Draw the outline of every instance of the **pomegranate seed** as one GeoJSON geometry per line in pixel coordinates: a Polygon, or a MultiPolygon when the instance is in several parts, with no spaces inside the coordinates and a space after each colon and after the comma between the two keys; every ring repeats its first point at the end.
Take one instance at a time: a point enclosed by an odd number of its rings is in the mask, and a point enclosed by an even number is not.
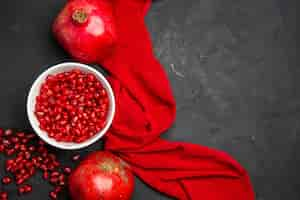
{"type": "Polygon", "coordinates": [[[24,152],[24,150],[25,152],[27,148],[26,147],[23,143],[21,146],[20,144],[20,151],[24,152]]]}
{"type": "Polygon", "coordinates": [[[34,152],[35,151],[35,147],[33,146],[29,146],[28,150],[31,152],[34,152]]]}
{"type": "Polygon", "coordinates": [[[30,140],[27,138],[22,138],[21,142],[24,144],[25,144],[30,140]]]}
{"type": "Polygon", "coordinates": [[[25,151],[25,158],[28,159],[31,157],[31,153],[27,151],[25,151]]]}
{"type": "Polygon", "coordinates": [[[27,167],[28,169],[33,167],[33,163],[31,162],[26,162],[25,165],[26,169],[27,167]]]}
{"type": "Polygon", "coordinates": [[[101,89],[103,90],[100,90],[100,95],[102,96],[106,96],[107,94],[105,89],[101,89]]]}
{"type": "Polygon", "coordinates": [[[6,165],[10,165],[14,164],[14,160],[10,159],[6,161],[6,165]]]}
{"type": "Polygon", "coordinates": [[[43,164],[40,166],[40,169],[44,170],[42,171],[47,171],[47,166],[43,164]]]}
{"type": "Polygon", "coordinates": [[[5,169],[8,173],[9,172],[12,170],[12,166],[10,165],[8,166],[6,166],[5,169]]]}
{"type": "Polygon", "coordinates": [[[64,171],[66,174],[70,174],[72,170],[71,169],[70,167],[66,167],[65,166],[64,171]]]}
{"type": "Polygon", "coordinates": [[[32,186],[27,184],[28,185],[25,185],[23,186],[26,193],[28,193],[32,191],[32,186]]]}
{"type": "Polygon", "coordinates": [[[65,186],[65,181],[61,180],[61,182],[60,180],[58,184],[61,186],[65,186]]]}
{"type": "Polygon", "coordinates": [[[5,130],[4,134],[5,136],[9,136],[13,134],[13,131],[10,129],[6,129],[8,130],[5,130]]]}
{"type": "Polygon", "coordinates": [[[73,156],[72,159],[74,161],[78,161],[80,158],[80,156],[81,155],[77,154],[73,156]]]}
{"type": "Polygon", "coordinates": [[[15,160],[16,163],[18,163],[22,162],[23,158],[23,157],[18,155],[16,159],[15,160]]]}
{"type": "Polygon", "coordinates": [[[1,127],[0,129],[0,136],[3,136],[4,132],[4,131],[1,127]]]}
{"type": "Polygon", "coordinates": [[[24,183],[25,180],[22,178],[20,178],[16,180],[16,184],[19,185],[23,183],[24,183]]]}
{"type": "Polygon", "coordinates": [[[13,143],[18,143],[19,142],[19,138],[17,137],[12,137],[11,140],[13,143]]]}
{"type": "Polygon", "coordinates": [[[49,174],[46,170],[43,174],[43,178],[46,179],[50,178],[49,177],[49,174]]]}
{"type": "Polygon", "coordinates": [[[66,177],[62,174],[60,174],[58,178],[60,181],[63,181],[65,178],[66,177]]]}
{"type": "Polygon", "coordinates": [[[49,181],[50,183],[55,184],[59,181],[58,178],[59,177],[51,177],[49,181]]]}
{"type": "Polygon", "coordinates": [[[56,161],[54,161],[53,164],[54,167],[59,167],[60,165],[60,163],[56,161]]]}
{"type": "Polygon", "coordinates": [[[60,175],[59,172],[55,171],[53,172],[52,172],[50,176],[52,177],[56,177],[60,175]]]}
{"type": "Polygon", "coordinates": [[[29,169],[29,173],[31,176],[34,175],[35,171],[35,167],[34,169],[33,167],[29,169]]]}
{"type": "Polygon", "coordinates": [[[48,154],[48,157],[53,160],[57,159],[55,158],[57,157],[53,154],[52,153],[48,154]]]}
{"type": "Polygon", "coordinates": [[[45,159],[44,157],[43,163],[45,164],[49,164],[50,163],[50,159],[46,157],[45,159]]]}
{"type": "Polygon", "coordinates": [[[25,169],[21,169],[20,172],[20,174],[25,174],[26,172],[26,170],[25,169]]]}
{"type": "Polygon", "coordinates": [[[47,152],[43,152],[42,155],[42,157],[46,158],[48,155],[48,153],[47,152]]]}
{"type": "Polygon", "coordinates": [[[54,190],[55,193],[59,193],[62,189],[62,187],[60,186],[56,186],[54,190]]]}
{"type": "Polygon", "coordinates": [[[49,195],[51,199],[56,200],[57,198],[57,193],[53,191],[49,193],[49,195]]]}
{"type": "Polygon", "coordinates": [[[5,200],[8,199],[8,193],[6,192],[2,192],[4,191],[0,192],[0,198],[1,200],[5,200]]]}
{"type": "Polygon", "coordinates": [[[2,142],[5,147],[9,146],[10,144],[11,146],[11,142],[9,140],[5,139],[2,141],[2,142]]]}
{"type": "Polygon", "coordinates": [[[43,161],[43,159],[40,155],[39,157],[38,155],[37,160],[39,162],[43,161]]]}
{"type": "Polygon", "coordinates": [[[15,144],[14,148],[15,150],[19,150],[20,148],[20,144],[16,143],[18,144],[15,144]]]}
{"type": "Polygon", "coordinates": [[[35,138],[37,136],[34,134],[28,134],[27,133],[26,138],[31,139],[35,138]]]}
{"type": "Polygon", "coordinates": [[[2,183],[6,185],[11,183],[12,181],[12,179],[10,177],[6,176],[2,178],[2,183]]]}
{"type": "Polygon", "coordinates": [[[40,139],[38,143],[40,146],[44,146],[45,144],[45,142],[41,140],[40,139]]]}
{"type": "Polygon", "coordinates": [[[21,195],[25,193],[25,188],[22,186],[21,185],[18,189],[19,194],[21,195]]]}
{"type": "Polygon", "coordinates": [[[53,171],[55,168],[56,167],[52,164],[48,166],[48,169],[51,171],[53,171]]]}
{"type": "Polygon", "coordinates": [[[10,156],[14,154],[15,152],[15,150],[13,149],[6,149],[5,152],[7,156],[10,156]]]}
{"type": "Polygon", "coordinates": [[[23,178],[25,181],[30,178],[30,174],[25,174],[24,173],[23,178]]]}
{"type": "Polygon", "coordinates": [[[24,132],[19,132],[15,134],[18,136],[16,137],[22,138],[26,135],[25,134],[24,132]]]}
{"type": "Polygon", "coordinates": [[[3,152],[5,150],[5,146],[1,144],[0,147],[0,152],[3,152]]]}

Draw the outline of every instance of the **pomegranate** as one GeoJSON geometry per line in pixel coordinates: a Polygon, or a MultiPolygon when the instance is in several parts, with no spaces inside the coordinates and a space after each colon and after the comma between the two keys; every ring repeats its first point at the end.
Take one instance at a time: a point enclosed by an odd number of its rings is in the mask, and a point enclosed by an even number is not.
{"type": "Polygon", "coordinates": [[[73,200],[117,200],[128,200],[131,198],[134,187],[134,178],[128,165],[123,161],[109,152],[103,151],[99,151],[90,154],[83,160],[71,174],[69,177],[69,189],[71,196],[73,200]]]}
{"type": "Polygon", "coordinates": [[[114,23],[113,10],[112,4],[110,0],[69,0],[55,20],[52,28],[54,35],[58,41],[68,53],[70,53],[72,57],[82,62],[89,63],[93,63],[97,61],[100,61],[112,53],[116,43],[116,32],[114,23]]]}

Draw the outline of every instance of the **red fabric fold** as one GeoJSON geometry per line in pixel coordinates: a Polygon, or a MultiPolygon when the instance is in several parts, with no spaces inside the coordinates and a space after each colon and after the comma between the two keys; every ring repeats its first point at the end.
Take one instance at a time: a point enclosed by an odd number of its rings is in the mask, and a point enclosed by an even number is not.
{"type": "Polygon", "coordinates": [[[225,153],[202,146],[186,143],[168,141],[160,138],[161,134],[171,126],[175,118],[176,106],[168,79],[162,67],[153,54],[151,40],[144,22],[144,17],[150,5],[150,0],[114,0],[115,12],[118,30],[119,43],[114,56],[101,63],[110,73],[109,79],[116,96],[116,115],[111,129],[106,138],[105,148],[117,154],[131,165],[134,173],[146,183],[155,189],[171,197],[184,200],[192,199],[199,200],[254,200],[254,193],[247,172],[233,159],[225,153]]]}

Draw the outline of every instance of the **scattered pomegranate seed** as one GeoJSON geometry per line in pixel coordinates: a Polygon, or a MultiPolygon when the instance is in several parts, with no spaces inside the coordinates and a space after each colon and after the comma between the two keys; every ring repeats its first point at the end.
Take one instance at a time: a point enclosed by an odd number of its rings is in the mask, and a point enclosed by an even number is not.
{"type": "Polygon", "coordinates": [[[61,182],[60,180],[58,184],[61,186],[65,186],[66,184],[64,180],[61,180],[61,182]]]}
{"type": "Polygon", "coordinates": [[[56,186],[54,190],[55,193],[59,193],[62,189],[62,187],[60,186],[56,186]]]}
{"type": "Polygon", "coordinates": [[[49,195],[51,199],[56,200],[57,198],[57,193],[53,191],[49,193],[49,195]]]}
{"type": "MultiPolygon", "coordinates": [[[[5,170],[11,174],[14,178],[15,183],[19,185],[18,192],[20,195],[28,193],[32,191],[32,186],[25,183],[30,179],[38,170],[42,170],[44,179],[45,179],[54,185],[54,190],[52,195],[52,199],[57,199],[57,195],[63,188],[66,184],[66,177],[69,173],[70,169],[63,168],[57,159],[56,155],[48,151],[48,150],[44,142],[40,140],[33,134],[27,134],[23,132],[14,133],[11,129],[4,130],[0,128],[0,151],[6,155],[10,156],[14,155],[13,158],[6,159],[5,164],[5,170]],[[39,141],[36,143],[30,142],[34,139],[39,141]]],[[[12,178],[8,176],[4,176],[1,181],[4,185],[9,184],[13,182],[12,178]]],[[[2,191],[0,194],[0,200],[7,200],[8,196],[7,192],[2,191]]]]}
{"type": "Polygon", "coordinates": [[[7,156],[10,156],[14,154],[15,152],[15,150],[13,149],[6,149],[5,152],[7,156]]]}
{"type": "Polygon", "coordinates": [[[100,131],[105,126],[109,103],[107,92],[103,87],[101,83],[93,74],[81,72],[80,70],[73,70],[71,71],[48,76],[41,87],[40,94],[36,97],[35,114],[40,124],[40,128],[46,131],[49,137],[53,138],[58,141],[71,142],[80,143],[92,137],[100,131]]]}
{"type": "Polygon", "coordinates": [[[53,163],[54,167],[59,167],[60,165],[60,163],[55,161],[53,163]]]}
{"type": "Polygon", "coordinates": [[[16,184],[19,185],[23,184],[25,180],[26,179],[20,178],[16,180],[16,184]]]}
{"type": "Polygon", "coordinates": [[[0,194],[0,199],[3,200],[7,200],[8,198],[8,193],[3,191],[1,191],[0,194]]]}
{"type": "Polygon", "coordinates": [[[43,178],[46,179],[50,178],[49,177],[49,174],[46,170],[43,174],[43,178]]]}
{"type": "Polygon", "coordinates": [[[12,179],[10,177],[6,176],[2,178],[2,183],[6,185],[11,183],[12,181],[12,179]]]}
{"type": "Polygon", "coordinates": [[[53,177],[58,177],[60,175],[59,172],[55,171],[53,172],[52,172],[50,176],[53,177]]]}
{"type": "Polygon", "coordinates": [[[65,167],[63,170],[66,174],[70,174],[72,171],[73,170],[69,167],[65,167]]]}
{"type": "Polygon", "coordinates": [[[0,152],[3,152],[5,149],[5,147],[2,143],[0,146],[0,152]]]}
{"type": "Polygon", "coordinates": [[[58,177],[51,177],[49,181],[51,184],[55,184],[59,181],[58,177]]]}
{"type": "Polygon", "coordinates": [[[18,189],[18,193],[21,195],[25,193],[25,188],[22,186],[21,185],[18,189]]]}
{"type": "Polygon", "coordinates": [[[26,170],[24,169],[22,169],[18,172],[23,175],[24,174],[26,173],[26,170]]]}
{"type": "Polygon", "coordinates": [[[76,161],[80,159],[80,155],[78,154],[77,154],[73,156],[72,159],[74,161],[76,161]]]}
{"type": "Polygon", "coordinates": [[[58,177],[58,179],[61,180],[59,181],[64,180],[65,176],[62,174],[61,173],[58,177]]]}
{"type": "Polygon", "coordinates": [[[35,167],[34,169],[33,167],[29,169],[29,173],[31,177],[32,176],[35,174],[35,167]]]}
{"type": "Polygon", "coordinates": [[[28,185],[25,185],[23,186],[26,193],[28,193],[32,191],[32,186],[27,184],[28,185]]]}

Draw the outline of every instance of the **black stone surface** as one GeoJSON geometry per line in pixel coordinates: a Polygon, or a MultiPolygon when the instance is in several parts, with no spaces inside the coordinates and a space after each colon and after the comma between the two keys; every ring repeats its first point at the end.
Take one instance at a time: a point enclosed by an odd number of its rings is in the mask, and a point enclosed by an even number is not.
{"type": "MultiPolygon", "coordinates": [[[[235,157],[249,172],[253,181],[258,200],[300,200],[299,148],[300,136],[300,99],[299,80],[300,71],[297,54],[298,46],[296,13],[297,7],[296,0],[193,0],[186,1],[178,0],[156,0],[146,20],[153,39],[156,54],[165,67],[171,81],[178,106],[177,119],[176,123],[164,137],[174,140],[193,142],[226,151],[235,157]]],[[[0,126],[31,130],[25,112],[25,102],[27,93],[32,82],[39,73],[51,65],[69,59],[51,37],[50,28],[52,21],[65,2],[61,0],[1,0],[0,32],[0,126]]],[[[34,193],[21,197],[17,197],[14,186],[7,187],[12,199],[30,199],[34,200],[47,199],[50,187],[37,175],[30,181],[34,187],[34,193]]],[[[168,199],[137,180],[134,199],[168,199]]],[[[64,164],[70,164],[70,157],[74,152],[56,151],[64,164]]],[[[101,142],[81,152],[83,155],[101,147],[101,142]]],[[[3,167],[3,157],[0,155],[0,162],[3,167]]],[[[59,199],[68,199],[65,194],[59,199]]],[[[0,175],[4,174],[1,166],[0,175]]]]}

